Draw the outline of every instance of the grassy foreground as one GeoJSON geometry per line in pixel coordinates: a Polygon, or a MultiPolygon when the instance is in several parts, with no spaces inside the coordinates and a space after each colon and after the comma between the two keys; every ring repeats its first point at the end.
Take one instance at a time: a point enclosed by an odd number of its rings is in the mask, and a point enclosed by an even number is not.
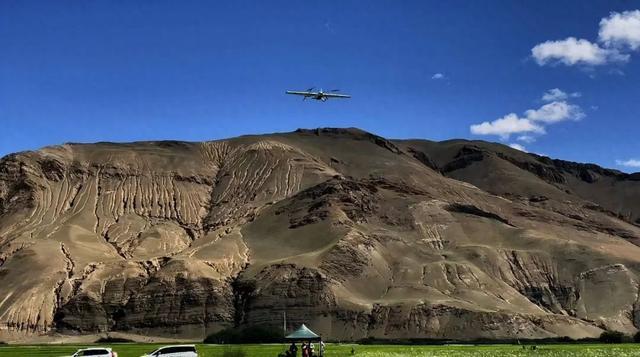
{"type": "MultiPolygon", "coordinates": [[[[459,356],[467,357],[520,356],[539,356],[600,357],[617,356],[621,357],[640,356],[640,344],[597,344],[547,345],[537,346],[536,350],[525,350],[521,346],[509,345],[455,346],[413,346],[379,345],[327,344],[326,357],[341,356],[351,356],[352,347],[356,356],[365,357],[393,357],[410,356],[448,357],[459,356]]],[[[240,356],[229,352],[241,350],[247,357],[260,356],[275,357],[285,349],[285,345],[239,345],[233,346],[211,345],[198,345],[199,356],[211,357],[240,356]]],[[[9,345],[0,347],[0,357],[12,357],[67,356],[84,346],[68,345],[9,345]]],[[[152,350],[161,345],[149,344],[108,344],[100,346],[110,346],[122,357],[137,357],[152,350]]]]}

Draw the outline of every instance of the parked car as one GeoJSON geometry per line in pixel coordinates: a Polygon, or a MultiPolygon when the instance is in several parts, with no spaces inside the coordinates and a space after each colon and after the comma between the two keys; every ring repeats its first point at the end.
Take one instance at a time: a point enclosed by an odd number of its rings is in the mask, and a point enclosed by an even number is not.
{"type": "Polygon", "coordinates": [[[117,357],[117,353],[115,352],[110,348],[96,347],[97,348],[92,348],[80,349],[75,353],[71,356],[74,357],[81,357],[85,356],[100,357],[117,357]]]}
{"type": "Polygon", "coordinates": [[[159,348],[152,352],[143,356],[144,357],[198,357],[197,351],[195,345],[175,345],[173,346],[166,346],[159,348]]]}

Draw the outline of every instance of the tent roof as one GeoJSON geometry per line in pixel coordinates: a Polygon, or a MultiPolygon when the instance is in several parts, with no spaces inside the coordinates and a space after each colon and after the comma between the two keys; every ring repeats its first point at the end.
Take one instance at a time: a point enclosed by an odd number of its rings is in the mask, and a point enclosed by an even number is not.
{"type": "Polygon", "coordinates": [[[320,339],[320,336],[315,333],[303,324],[302,324],[299,329],[286,336],[286,339],[301,340],[307,340],[320,339]]]}

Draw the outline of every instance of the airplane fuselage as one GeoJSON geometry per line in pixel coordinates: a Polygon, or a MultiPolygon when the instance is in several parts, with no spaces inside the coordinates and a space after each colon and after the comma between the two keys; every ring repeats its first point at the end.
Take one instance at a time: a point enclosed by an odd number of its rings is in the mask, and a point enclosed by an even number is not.
{"type": "Polygon", "coordinates": [[[311,98],[317,100],[326,101],[328,99],[324,94],[322,91],[320,91],[313,97],[311,98]]]}

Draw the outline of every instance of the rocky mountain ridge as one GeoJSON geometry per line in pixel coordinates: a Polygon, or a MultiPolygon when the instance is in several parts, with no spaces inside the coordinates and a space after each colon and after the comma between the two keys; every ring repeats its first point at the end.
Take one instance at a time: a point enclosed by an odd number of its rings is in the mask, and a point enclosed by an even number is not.
{"type": "Polygon", "coordinates": [[[352,340],[363,338],[500,338],[509,337],[594,336],[608,328],[632,333],[640,327],[637,280],[640,267],[640,177],[586,164],[578,164],[524,153],[499,144],[476,141],[391,140],[357,129],[325,128],[197,143],[171,141],[128,143],[69,144],[5,156],[0,164],[0,337],[117,332],[196,339],[225,327],[252,325],[280,326],[285,311],[292,326],[303,321],[329,339],[352,340]]]}

